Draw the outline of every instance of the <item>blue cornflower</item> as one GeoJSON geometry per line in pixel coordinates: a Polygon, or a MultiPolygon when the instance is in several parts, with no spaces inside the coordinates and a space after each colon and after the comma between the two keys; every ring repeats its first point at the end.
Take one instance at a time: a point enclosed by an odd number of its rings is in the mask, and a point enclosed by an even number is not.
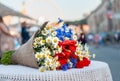
{"type": "Polygon", "coordinates": [[[71,34],[73,34],[73,31],[70,27],[69,32],[71,34]]]}
{"type": "Polygon", "coordinates": [[[59,18],[58,19],[58,23],[64,22],[63,21],[63,20],[59,18]]]}
{"type": "MultiPolygon", "coordinates": [[[[73,39],[72,37],[73,33],[72,29],[68,28],[66,24],[63,24],[62,28],[60,28],[56,29],[57,34],[56,35],[60,40],[64,41],[65,36],[66,37],[70,39],[70,40],[74,40],[73,39]]],[[[59,22],[60,22],[64,21],[62,20],[59,18],[58,17],[59,22]]]]}
{"type": "Polygon", "coordinates": [[[70,58],[70,61],[73,63],[72,68],[75,68],[77,61],[75,58],[70,58]]]}
{"type": "Polygon", "coordinates": [[[62,64],[61,68],[64,72],[65,71],[69,69],[70,68],[70,64],[68,63],[63,65],[62,64]]]}
{"type": "Polygon", "coordinates": [[[67,25],[65,24],[64,23],[62,27],[66,32],[67,25]]]}
{"type": "Polygon", "coordinates": [[[64,31],[60,28],[59,28],[55,31],[57,32],[56,36],[61,40],[64,41],[64,31]]]}
{"type": "Polygon", "coordinates": [[[72,40],[72,36],[69,32],[65,32],[64,36],[70,39],[71,40],[72,40]]]}

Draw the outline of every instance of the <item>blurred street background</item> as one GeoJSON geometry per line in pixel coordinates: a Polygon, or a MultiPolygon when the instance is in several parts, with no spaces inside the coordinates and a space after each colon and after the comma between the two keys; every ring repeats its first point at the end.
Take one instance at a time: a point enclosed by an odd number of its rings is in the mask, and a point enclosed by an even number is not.
{"type": "Polygon", "coordinates": [[[120,15],[120,0],[0,0],[0,56],[1,58],[2,53],[8,50],[14,50],[18,49],[21,45],[28,41],[31,36],[32,36],[34,32],[36,32],[42,23],[48,20],[54,22],[59,18],[63,19],[68,26],[69,27],[73,29],[78,37],[78,41],[81,41],[88,44],[90,48],[90,52],[91,51],[96,54],[96,58],[92,60],[96,60],[101,61],[108,63],[110,67],[113,79],[113,81],[120,81],[120,69],[119,71],[120,65],[120,15]]]}
{"type": "Polygon", "coordinates": [[[91,46],[91,50],[93,53],[97,53],[95,54],[97,55],[95,59],[92,60],[97,60],[102,61],[108,63],[111,70],[112,75],[113,79],[113,81],[119,81],[120,79],[120,70],[119,72],[120,64],[119,65],[120,57],[120,45],[116,45],[110,44],[112,45],[104,46],[99,46],[97,49],[96,46],[91,46]]]}

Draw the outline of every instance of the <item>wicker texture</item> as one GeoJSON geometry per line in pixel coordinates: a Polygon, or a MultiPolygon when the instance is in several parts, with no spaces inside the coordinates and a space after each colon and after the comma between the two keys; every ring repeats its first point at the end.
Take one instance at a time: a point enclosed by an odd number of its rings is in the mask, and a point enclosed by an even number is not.
{"type": "Polygon", "coordinates": [[[88,67],[86,67],[82,69],[72,69],[65,71],[60,71],[62,70],[56,71],[46,71],[42,73],[39,72],[38,69],[36,69],[24,66],[16,65],[10,65],[8,66],[0,65],[0,81],[5,81],[3,80],[8,81],[112,81],[112,78],[110,70],[108,64],[103,62],[96,61],[92,61],[90,66],[88,67]]]}

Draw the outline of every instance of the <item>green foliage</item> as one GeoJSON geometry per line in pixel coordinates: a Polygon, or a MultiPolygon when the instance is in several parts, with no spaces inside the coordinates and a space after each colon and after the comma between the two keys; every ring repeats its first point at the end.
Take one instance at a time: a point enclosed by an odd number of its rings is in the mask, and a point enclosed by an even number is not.
{"type": "Polygon", "coordinates": [[[2,58],[1,59],[1,63],[5,65],[7,65],[12,64],[11,59],[11,57],[14,52],[15,51],[6,51],[5,53],[4,51],[2,58]]]}

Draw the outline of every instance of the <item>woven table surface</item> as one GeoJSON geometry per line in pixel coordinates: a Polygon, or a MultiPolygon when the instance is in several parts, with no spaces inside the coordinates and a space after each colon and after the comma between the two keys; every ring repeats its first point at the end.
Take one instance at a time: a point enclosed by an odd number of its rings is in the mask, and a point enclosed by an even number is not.
{"type": "Polygon", "coordinates": [[[24,66],[18,65],[7,65],[9,66],[4,65],[0,65],[0,81],[113,81],[112,78],[111,74],[110,69],[107,63],[98,61],[91,61],[91,62],[90,66],[86,67],[85,67],[81,69],[73,68],[75,69],[70,69],[66,71],[59,70],[55,71],[51,71],[39,72],[39,70],[37,69],[24,66]]]}

